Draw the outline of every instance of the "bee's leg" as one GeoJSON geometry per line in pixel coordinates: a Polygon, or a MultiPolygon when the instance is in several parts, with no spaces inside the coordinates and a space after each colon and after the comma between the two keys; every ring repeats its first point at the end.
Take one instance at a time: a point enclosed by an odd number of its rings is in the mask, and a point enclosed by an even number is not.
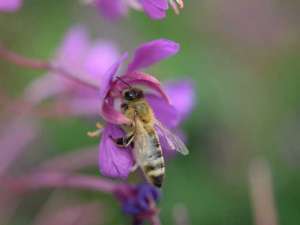
{"type": "Polygon", "coordinates": [[[135,172],[138,168],[139,166],[136,162],[134,165],[130,170],[130,172],[135,172]]]}
{"type": "Polygon", "coordinates": [[[94,131],[88,131],[87,134],[88,136],[93,138],[95,137],[99,137],[102,131],[103,126],[98,122],[96,124],[96,128],[98,128],[94,131]]]}
{"type": "Polygon", "coordinates": [[[133,133],[130,133],[123,137],[117,138],[116,139],[111,136],[110,137],[113,142],[119,147],[124,148],[128,147],[133,141],[134,139],[134,137],[133,133]]]}

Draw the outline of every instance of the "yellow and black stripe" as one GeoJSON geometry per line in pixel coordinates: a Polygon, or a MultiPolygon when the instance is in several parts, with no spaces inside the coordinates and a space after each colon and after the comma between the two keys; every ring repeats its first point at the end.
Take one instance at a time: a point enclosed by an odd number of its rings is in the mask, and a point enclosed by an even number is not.
{"type": "Polygon", "coordinates": [[[165,166],[164,159],[162,154],[162,150],[157,136],[155,133],[152,135],[152,139],[153,147],[155,147],[155,151],[151,152],[152,153],[148,155],[148,159],[144,166],[143,171],[144,169],[145,174],[150,182],[155,186],[160,188],[162,186],[163,180],[165,173],[165,166]]]}

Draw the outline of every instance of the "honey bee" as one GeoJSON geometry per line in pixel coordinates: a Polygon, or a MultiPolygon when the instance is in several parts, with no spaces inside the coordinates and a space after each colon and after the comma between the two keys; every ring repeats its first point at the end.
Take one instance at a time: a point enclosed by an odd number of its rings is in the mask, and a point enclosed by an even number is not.
{"type": "Polygon", "coordinates": [[[126,134],[124,137],[114,139],[111,137],[118,147],[126,147],[131,146],[133,149],[133,155],[136,162],[136,167],[140,167],[148,181],[153,185],[160,188],[162,185],[165,174],[165,164],[162,149],[157,131],[159,131],[164,137],[169,145],[175,150],[186,156],[189,152],[184,143],[176,136],[159,122],[155,117],[152,109],[144,97],[144,92],[138,88],[134,88],[119,78],[120,81],[127,84],[128,88],[124,90],[122,94],[123,98],[121,106],[121,112],[132,122],[129,124],[125,124],[121,126],[126,134]]]}

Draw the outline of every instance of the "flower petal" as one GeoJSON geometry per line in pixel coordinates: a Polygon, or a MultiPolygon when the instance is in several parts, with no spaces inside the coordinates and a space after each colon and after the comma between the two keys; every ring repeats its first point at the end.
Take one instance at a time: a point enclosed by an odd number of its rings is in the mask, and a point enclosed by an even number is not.
{"type": "Polygon", "coordinates": [[[180,47],[181,46],[177,43],[170,40],[164,39],[160,39],[149,42],[143,44],[138,48],[135,51],[134,57],[131,63],[129,64],[127,72],[129,73],[140,69],[148,67],[175,54],[179,51],[180,47]]]}
{"type": "Polygon", "coordinates": [[[167,10],[169,7],[168,0],[144,0],[147,2],[150,4],[151,4],[156,7],[160,9],[167,10]]]}
{"type": "Polygon", "coordinates": [[[22,0],[0,0],[0,13],[1,11],[8,12],[13,12],[19,9],[22,5],[22,0]]]}
{"type": "Polygon", "coordinates": [[[124,116],[121,112],[117,111],[117,109],[115,109],[114,104],[111,102],[105,102],[102,107],[100,111],[100,113],[104,120],[105,120],[110,123],[115,124],[125,124],[130,122],[128,118],[124,116]]]}
{"type": "Polygon", "coordinates": [[[101,81],[100,82],[100,96],[101,102],[103,105],[106,95],[107,97],[108,92],[111,87],[111,84],[113,79],[122,63],[127,59],[128,55],[128,53],[126,52],[110,67],[102,77],[101,81]]]}
{"type": "Polygon", "coordinates": [[[178,113],[177,111],[172,105],[168,104],[163,100],[159,97],[154,95],[146,95],[146,99],[147,101],[150,105],[154,113],[156,118],[166,126],[170,128],[176,127],[178,125],[179,121],[178,113]]]}
{"type": "Polygon", "coordinates": [[[155,200],[153,201],[157,202],[159,200],[160,194],[159,189],[158,189],[151,185],[147,183],[146,183],[138,186],[137,200],[138,206],[143,210],[141,211],[146,211],[150,209],[151,205],[150,206],[149,199],[155,200]]]}
{"type": "Polygon", "coordinates": [[[25,91],[25,99],[29,101],[34,104],[38,104],[44,100],[59,94],[65,91],[66,89],[64,78],[58,75],[52,74],[53,73],[49,73],[39,78],[38,78],[31,83],[27,88],[25,91]]]}
{"type": "Polygon", "coordinates": [[[162,99],[168,103],[169,103],[169,99],[168,97],[161,86],[161,83],[154,77],[148,74],[139,72],[135,72],[124,75],[122,78],[123,79],[128,83],[133,86],[135,85],[144,86],[142,87],[145,92],[149,92],[155,94],[155,93],[159,94],[162,99]]]}
{"type": "MultiPolygon", "coordinates": [[[[129,84],[129,85],[133,87],[137,86],[144,90],[145,94],[150,95],[157,96],[161,101],[163,105],[169,105],[173,110],[173,108],[169,103],[168,97],[164,92],[158,80],[152,76],[142,73],[134,72],[136,73],[127,74],[122,76],[122,80],[129,84]]],[[[107,96],[107,93],[105,99],[102,105],[101,110],[101,114],[104,119],[109,122],[115,124],[123,124],[129,122],[128,118],[121,113],[116,101],[117,98],[113,96],[107,96]]],[[[116,80],[109,85],[110,89],[110,95],[116,90],[118,93],[129,87],[120,81],[116,80]]]]}
{"type": "Polygon", "coordinates": [[[190,80],[181,80],[173,82],[169,82],[164,85],[164,89],[168,96],[170,100],[170,102],[176,109],[179,114],[180,120],[181,122],[190,113],[195,105],[195,91],[194,86],[190,80]]]}
{"type": "Polygon", "coordinates": [[[17,165],[16,161],[19,156],[25,151],[27,146],[38,136],[39,132],[39,128],[37,122],[26,118],[13,118],[13,120],[6,125],[2,123],[1,125],[0,142],[1,149],[0,154],[0,177],[12,170],[9,170],[12,165],[17,165]]]}
{"type": "Polygon", "coordinates": [[[119,129],[119,127],[108,123],[104,129],[102,135],[100,146],[99,159],[99,165],[101,174],[105,176],[116,177],[127,178],[133,165],[133,161],[131,153],[129,148],[120,149],[116,145],[111,139],[110,136],[114,138],[120,137],[125,134],[119,129]]]}
{"type": "Polygon", "coordinates": [[[109,91],[112,87],[112,81],[123,61],[127,59],[128,55],[128,53],[124,53],[122,57],[114,64],[109,69],[102,78],[101,82],[100,83],[100,113],[101,115],[106,121],[117,124],[123,124],[128,122],[128,119],[114,108],[114,104],[113,100],[108,98],[108,95],[107,97],[109,91]]]}
{"type": "Polygon", "coordinates": [[[102,78],[105,73],[113,63],[117,61],[119,57],[119,52],[117,48],[113,43],[109,42],[101,41],[97,41],[90,49],[85,59],[84,65],[85,71],[95,79],[96,79],[100,82],[102,78]]]}
{"type": "Polygon", "coordinates": [[[92,117],[90,116],[95,116],[99,115],[100,110],[99,105],[100,100],[94,96],[95,97],[83,98],[77,97],[69,99],[68,98],[65,102],[64,100],[64,107],[65,107],[70,111],[70,115],[75,116],[87,116],[92,117]]]}
{"type": "Polygon", "coordinates": [[[122,0],[97,0],[96,3],[96,5],[100,12],[107,18],[112,20],[116,20],[123,16],[127,14],[128,9],[124,1],[122,0]]]}
{"type": "Polygon", "coordinates": [[[75,26],[70,29],[66,35],[64,39],[62,44],[58,50],[57,56],[55,59],[56,63],[66,68],[73,68],[71,69],[75,71],[78,69],[80,72],[83,61],[86,56],[87,51],[89,47],[89,39],[88,35],[86,31],[83,27],[79,26],[75,26]]]}
{"type": "Polygon", "coordinates": [[[140,2],[145,12],[150,18],[154,20],[158,20],[163,19],[166,15],[166,10],[164,6],[163,4],[162,6],[162,2],[166,2],[166,0],[159,0],[159,2],[155,3],[153,2],[155,1],[147,0],[140,0],[140,2]]]}

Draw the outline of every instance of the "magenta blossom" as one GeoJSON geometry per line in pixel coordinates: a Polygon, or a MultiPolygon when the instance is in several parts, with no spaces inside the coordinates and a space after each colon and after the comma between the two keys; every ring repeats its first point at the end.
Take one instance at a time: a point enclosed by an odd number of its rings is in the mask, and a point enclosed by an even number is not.
{"type": "Polygon", "coordinates": [[[22,0],[0,0],[0,12],[13,12],[18,10],[22,5],[22,0]]]}
{"type": "Polygon", "coordinates": [[[124,185],[119,187],[116,192],[116,196],[119,200],[121,202],[124,213],[131,215],[133,218],[133,224],[143,224],[144,221],[148,220],[153,221],[158,213],[158,209],[156,206],[160,198],[161,194],[158,189],[146,183],[145,184],[141,184],[134,186],[124,185]]]}
{"type": "Polygon", "coordinates": [[[169,8],[169,3],[177,14],[178,12],[178,6],[183,9],[183,0],[93,0],[92,3],[99,9],[102,14],[108,18],[113,20],[118,19],[128,13],[128,8],[132,8],[140,11],[144,11],[150,18],[154,20],[158,20],[162,19],[166,16],[166,12],[169,8]]]}
{"type": "MultiPolygon", "coordinates": [[[[101,78],[103,75],[111,65],[120,56],[117,47],[111,42],[100,40],[91,41],[86,31],[83,27],[77,26],[70,29],[70,30],[66,35],[53,60],[52,61],[55,66],[62,68],[75,76],[83,76],[88,79],[97,86],[100,86],[101,78]]],[[[64,106],[71,108],[71,111],[76,114],[95,114],[99,112],[99,99],[97,90],[78,83],[78,82],[68,79],[56,73],[50,71],[43,76],[33,81],[26,91],[25,95],[27,100],[35,104],[36,104],[50,97],[60,97],[60,99],[65,99],[64,106]]]]}
{"type": "MultiPolygon", "coordinates": [[[[143,44],[136,49],[132,60],[129,64],[126,71],[121,79],[128,84],[133,87],[137,86],[143,89],[145,96],[157,119],[163,124],[171,129],[176,128],[192,108],[194,101],[194,94],[191,82],[185,81],[178,83],[169,83],[164,89],[157,79],[150,75],[140,72],[140,69],[146,68],[154,64],[175,54],[179,51],[179,44],[169,40],[163,39],[159,39],[143,44]]],[[[108,122],[102,132],[99,157],[100,170],[102,174],[108,176],[126,178],[128,175],[134,163],[131,153],[130,148],[126,149],[121,149],[117,147],[110,137],[119,137],[124,135],[123,131],[120,129],[120,125],[129,122],[127,117],[122,114],[120,108],[122,101],[122,91],[129,88],[122,82],[116,78],[117,71],[121,64],[127,57],[126,52],[110,69],[101,83],[100,93],[101,103],[101,115],[108,122]]],[[[170,149],[167,143],[161,135],[161,143],[164,151],[170,149]]]]}

